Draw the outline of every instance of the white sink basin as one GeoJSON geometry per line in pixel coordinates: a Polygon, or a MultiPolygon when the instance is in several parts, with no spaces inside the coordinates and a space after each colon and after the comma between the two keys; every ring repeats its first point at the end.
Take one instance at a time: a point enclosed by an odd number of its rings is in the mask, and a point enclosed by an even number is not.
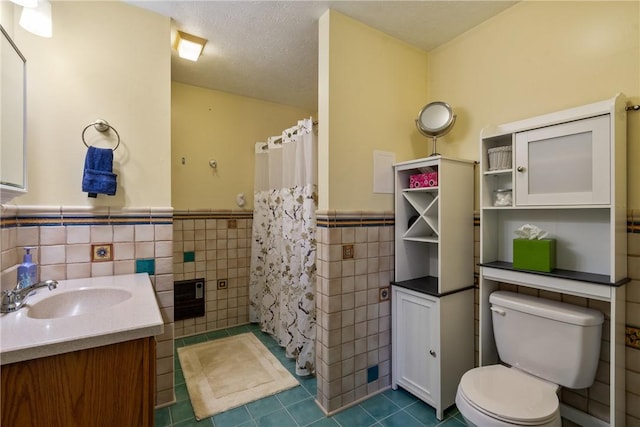
{"type": "Polygon", "coordinates": [[[13,312],[0,314],[0,361],[1,365],[101,346],[162,334],[164,330],[164,323],[153,286],[147,272],[127,275],[105,276],[79,279],[59,280],[56,288],[50,291],[46,287],[38,289],[33,294],[28,296],[24,306],[13,312]]]}
{"type": "Polygon", "coordinates": [[[124,289],[112,288],[82,288],[60,293],[53,289],[52,294],[32,305],[28,304],[27,313],[28,317],[36,319],[52,319],[75,316],[94,312],[107,309],[115,305],[123,302],[132,297],[132,293],[124,289]]]}

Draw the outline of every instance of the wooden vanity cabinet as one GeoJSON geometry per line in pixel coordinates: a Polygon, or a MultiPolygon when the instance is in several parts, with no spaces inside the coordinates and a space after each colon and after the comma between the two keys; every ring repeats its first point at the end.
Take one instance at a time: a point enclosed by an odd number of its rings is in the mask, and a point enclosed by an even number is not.
{"type": "Polygon", "coordinates": [[[129,341],[4,365],[1,366],[1,425],[16,427],[87,427],[100,426],[141,427],[154,426],[155,363],[155,337],[146,337],[129,341]]]}

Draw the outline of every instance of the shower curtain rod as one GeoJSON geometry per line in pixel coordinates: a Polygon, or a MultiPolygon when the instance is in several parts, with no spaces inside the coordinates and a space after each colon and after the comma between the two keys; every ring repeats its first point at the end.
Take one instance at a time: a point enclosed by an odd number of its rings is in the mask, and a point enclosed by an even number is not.
{"type": "MultiPolygon", "coordinates": [[[[278,138],[273,141],[274,144],[278,144],[282,143],[282,137],[278,138]]],[[[268,148],[268,144],[264,144],[261,148],[263,150],[267,150],[268,148]]],[[[313,123],[312,121],[312,126],[314,126],[314,127],[318,125],[318,121],[314,121],[313,123]]]]}

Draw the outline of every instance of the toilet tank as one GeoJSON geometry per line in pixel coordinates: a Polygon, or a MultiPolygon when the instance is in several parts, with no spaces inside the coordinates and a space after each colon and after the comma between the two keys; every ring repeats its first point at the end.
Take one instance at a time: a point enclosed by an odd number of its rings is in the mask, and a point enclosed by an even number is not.
{"type": "Polygon", "coordinates": [[[494,334],[498,352],[501,361],[538,377],[563,386],[574,389],[587,388],[593,383],[599,359],[603,314],[598,310],[506,291],[495,291],[490,296],[494,334]]]}

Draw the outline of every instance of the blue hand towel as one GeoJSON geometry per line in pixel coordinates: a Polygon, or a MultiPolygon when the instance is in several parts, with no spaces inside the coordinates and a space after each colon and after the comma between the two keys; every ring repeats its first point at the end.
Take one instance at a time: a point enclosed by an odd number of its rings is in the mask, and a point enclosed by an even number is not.
{"type": "Polygon", "coordinates": [[[88,197],[96,198],[98,194],[115,195],[116,191],[117,183],[116,179],[117,175],[112,173],[113,155],[113,150],[89,147],[86,155],[82,183],[82,188],[83,192],[88,192],[88,197]]]}

